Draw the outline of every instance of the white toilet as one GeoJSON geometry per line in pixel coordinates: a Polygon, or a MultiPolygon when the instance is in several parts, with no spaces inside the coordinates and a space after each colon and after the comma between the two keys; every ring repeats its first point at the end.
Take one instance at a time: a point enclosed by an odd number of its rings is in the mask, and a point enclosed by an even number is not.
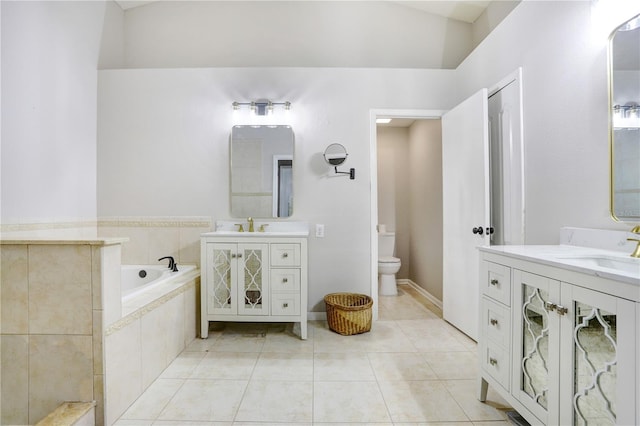
{"type": "Polygon", "coordinates": [[[379,294],[385,296],[390,296],[397,295],[397,287],[395,274],[398,272],[401,266],[401,262],[399,258],[393,257],[395,248],[395,233],[391,232],[378,232],[378,249],[379,253],[378,260],[379,286],[379,294]]]}

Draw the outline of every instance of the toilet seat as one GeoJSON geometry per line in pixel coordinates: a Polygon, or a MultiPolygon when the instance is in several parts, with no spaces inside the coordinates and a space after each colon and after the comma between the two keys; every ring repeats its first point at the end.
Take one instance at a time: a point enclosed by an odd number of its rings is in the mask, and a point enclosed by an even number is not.
{"type": "Polygon", "coordinates": [[[395,257],[389,256],[382,256],[384,257],[379,257],[378,262],[381,263],[396,263],[400,262],[400,259],[395,257]]]}

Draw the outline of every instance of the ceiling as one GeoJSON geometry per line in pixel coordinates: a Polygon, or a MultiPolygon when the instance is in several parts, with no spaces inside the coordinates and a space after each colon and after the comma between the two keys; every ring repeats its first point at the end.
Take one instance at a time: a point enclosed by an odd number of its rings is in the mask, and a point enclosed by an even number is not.
{"type": "MultiPolygon", "coordinates": [[[[473,23],[482,13],[492,1],[476,0],[459,1],[455,0],[439,1],[396,1],[392,0],[393,2],[425,12],[469,23],[473,23]]],[[[115,0],[123,10],[125,10],[164,0],[115,0]]],[[[180,1],[190,1],[188,0],[177,0],[180,1]]],[[[206,0],[209,1],[219,1],[217,0],[206,0]]]]}

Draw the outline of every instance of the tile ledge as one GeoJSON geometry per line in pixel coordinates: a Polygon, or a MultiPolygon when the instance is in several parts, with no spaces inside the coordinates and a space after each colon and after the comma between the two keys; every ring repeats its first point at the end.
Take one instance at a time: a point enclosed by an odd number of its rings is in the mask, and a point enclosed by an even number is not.
{"type": "Polygon", "coordinates": [[[36,426],[48,426],[73,425],[96,406],[96,401],[92,401],[88,402],[66,402],[57,407],[54,411],[49,414],[43,419],[36,424],[36,426]]]}
{"type": "Polygon", "coordinates": [[[102,246],[122,244],[130,240],[126,237],[103,238],[89,239],[58,239],[36,238],[17,238],[5,239],[0,236],[0,244],[3,245],[91,245],[102,246]]]}

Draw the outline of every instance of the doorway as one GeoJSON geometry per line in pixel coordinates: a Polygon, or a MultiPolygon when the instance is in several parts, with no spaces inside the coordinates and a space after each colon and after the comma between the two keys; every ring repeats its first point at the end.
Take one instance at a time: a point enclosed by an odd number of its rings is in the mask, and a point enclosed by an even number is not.
{"type": "MultiPolygon", "coordinates": [[[[485,101],[507,86],[511,87],[513,96],[510,101],[509,113],[511,116],[510,120],[504,120],[500,123],[511,123],[512,127],[496,126],[510,136],[502,139],[502,147],[509,147],[503,151],[501,160],[505,165],[497,179],[503,182],[501,189],[503,196],[501,221],[510,221],[510,225],[504,224],[505,234],[509,229],[509,236],[502,235],[503,244],[524,244],[524,167],[522,93],[522,70],[518,69],[487,90],[485,88],[485,101]]],[[[377,141],[376,118],[380,117],[426,119],[440,119],[449,111],[437,110],[379,110],[370,110],[370,139],[371,209],[370,240],[371,252],[371,294],[374,301],[374,319],[378,318],[378,275],[377,270],[378,250],[377,231],[376,227],[379,222],[378,211],[377,141]]],[[[476,295],[478,274],[474,274],[475,279],[468,283],[472,288],[468,294],[476,295]]],[[[449,266],[459,270],[469,266],[457,264],[449,266]]],[[[486,227],[491,228],[488,214],[486,220],[482,220],[486,227]]],[[[456,262],[464,262],[465,256],[458,256],[456,262]]],[[[469,317],[474,321],[478,316],[470,312],[469,317]]],[[[471,233],[473,227],[464,226],[465,230],[471,233]]],[[[499,114],[504,114],[505,109],[499,109],[499,114]]],[[[488,112],[485,119],[488,125],[488,112]]],[[[476,253],[475,244],[472,253],[476,253]]],[[[443,163],[443,170],[448,166],[443,163]]],[[[488,151],[485,158],[488,162],[488,151]]],[[[443,294],[445,285],[443,280],[443,294]]],[[[443,217],[448,213],[443,212],[443,217]]]]}
{"type": "MultiPolygon", "coordinates": [[[[372,281],[371,294],[374,301],[374,307],[373,311],[374,319],[378,318],[378,240],[377,225],[381,222],[378,217],[383,217],[386,222],[390,221],[388,231],[395,231],[397,235],[396,246],[396,254],[407,253],[411,250],[410,243],[411,226],[405,223],[398,224],[400,220],[406,220],[408,216],[400,211],[397,218],[394,212],[379,213],[379,193],[378,160],[379,156],[378,147],[378,131],[376,119],[383,117],[398,120],[419,121],[428,120],[439,121],[444,111],[438,110],[371,110],[370,115],[371,126],[370,130],[371,164],[371,219],[371,271],[372,281]],[[400,230],[396,225],[399,224],[400,230]]],[[[405,261],[403,274],[407,272],[411,266],[409,262],[405,261]]],[[[389,190],[397,192],[402,184],[397,182],[396,187],[389,190]]],[[[380,186],[389,185],[389,182],[380,182],[380,186]]],[[[422,294],[429,298],[426,292],[422,294]]],[[[410,191],[411,181],[408,186],[410,191]]],[[[400,197],[404,194],[396,194],[400,197]]],[[[436,301],[433,297],[429,299],[436,301]]]]}

